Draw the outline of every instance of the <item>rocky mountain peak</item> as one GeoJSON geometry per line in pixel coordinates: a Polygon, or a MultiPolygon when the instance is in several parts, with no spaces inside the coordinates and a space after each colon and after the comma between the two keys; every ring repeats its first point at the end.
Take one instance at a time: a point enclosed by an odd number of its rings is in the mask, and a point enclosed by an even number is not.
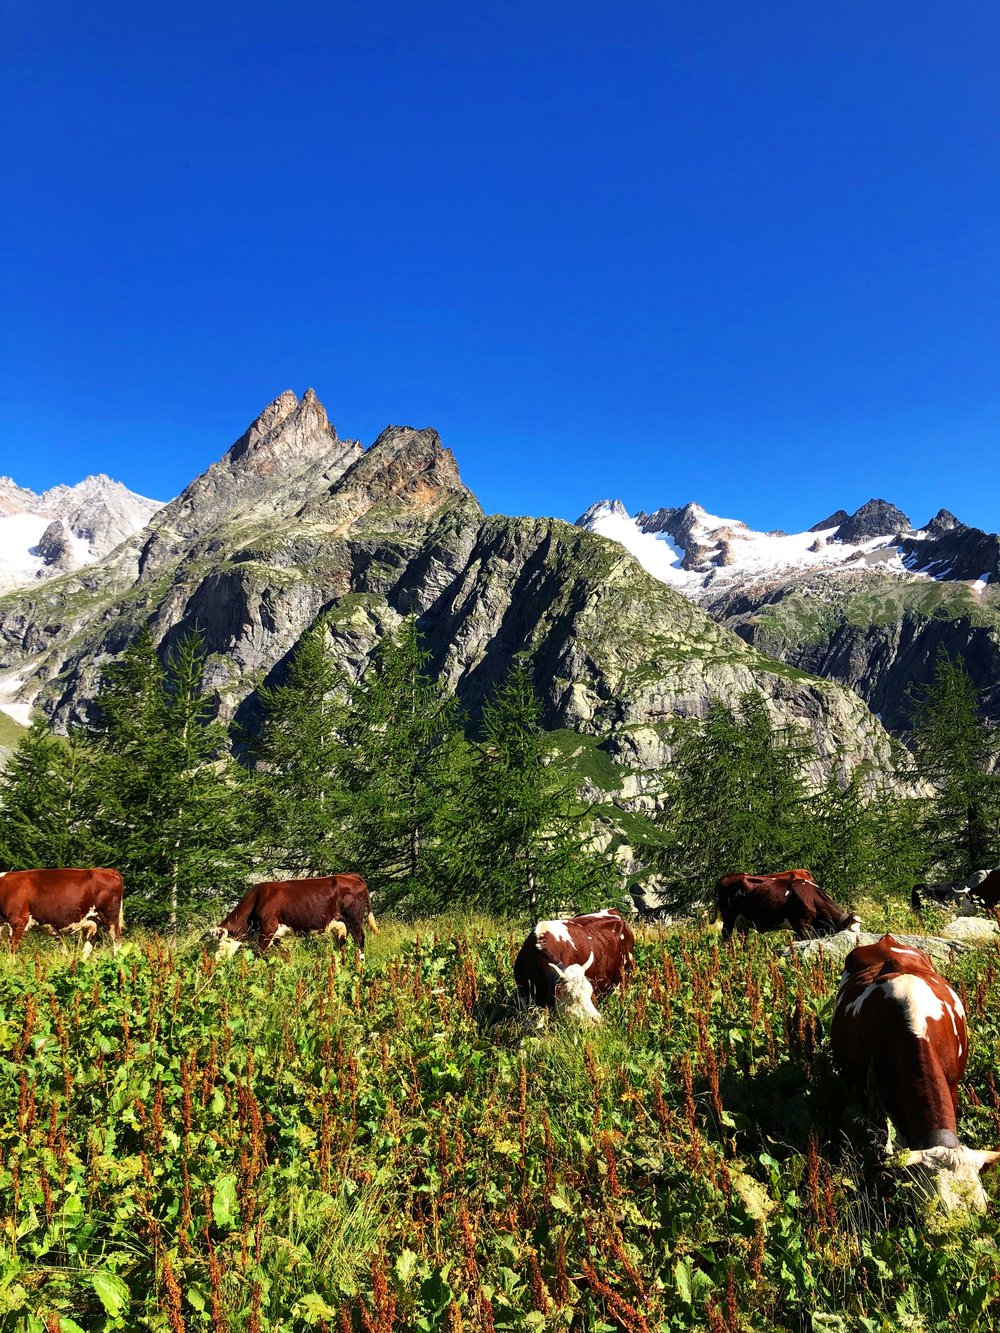
{"type": "Polygon", "coordinates": [[[629,517],[626,509],[619,499],[602,500],[591,505],[576,521],[577,526],[588,528],[592,526],[594,520],[601,516],[610,516],[627,519],[629,517]]]}
{"type": "Polygon", "coordinates": [[[870,499],[839,525],[833,540],[849,544],[860,544],[878,537],[886,537],[910,530],[912,525],[908,516],[895,506],[882,499],[870,499]]]}
{"type": "Polygon", "coordinates": [[[963,526],[953,513],[942,507],[927,524],[925,529],[928,534],[934,536],[939,536],[963,526]]]}
{"type": "Polygon", "coordinates": [[[838,509],[825,519],[815,524],[807,530],[810,532],[821,532],[829,529],[838,527],[849,520],[850,516],[845,509],[838,509]]]}
{"type": "Polygon", "coordinates": [[[229,450],[222,462],[232,468],[241,467],[261,476],[281,475],[300,470],[303,465],[315,461],[329,452],[337,440],[336,432],[330,423],[326,412],[313,390],[309,389],[300,401],[292,390],[286,390],[268,405],[229,450]]]}

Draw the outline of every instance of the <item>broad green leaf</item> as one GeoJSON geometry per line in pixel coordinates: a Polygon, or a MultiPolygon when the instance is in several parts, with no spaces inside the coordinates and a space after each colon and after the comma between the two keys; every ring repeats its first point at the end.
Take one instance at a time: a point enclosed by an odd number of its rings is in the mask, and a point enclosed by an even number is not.
{"type": "Polygon", "coordinates": [[[91,1283],[107,1314],[113,1318],[118,1318],[128,1307],[131,1297],[130,1290],[123,1280],[115,1274],[105,1270],[98,1270],[91,1275],[91,1283]]]}
{"type": "Polygon", "coordinates": [[[230,1173],[219,1178],[216,1184],[212,1202],[213,1219],[219,1227],[231,1227],[236,1223],[238,1210],[236,1191],[236,1177],[230,1173]]]}
{"type": "Polygon", "coordinates": [[[409,1249],[404,1249],[396,1259],[394,1267],[397,1278],[404,1286],[408,1284],[412,1278],[417,1267],[418,1257],[416,1253],[409,1249]]]}

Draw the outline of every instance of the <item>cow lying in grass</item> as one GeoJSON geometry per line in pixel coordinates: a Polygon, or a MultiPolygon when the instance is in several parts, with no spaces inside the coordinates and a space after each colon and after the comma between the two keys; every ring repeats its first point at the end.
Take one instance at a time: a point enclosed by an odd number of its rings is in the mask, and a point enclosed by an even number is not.
{"type": "Polygon", "coordinates": [[[254,885],[220,924],[208,933],[217,940],[220,954],[232,955],[251,934],[256,933],[259,948],[262,953],[275,941],[289,934],[332,934],[342,942],[350,935],[364,957],[365,925],[378,934],[365,879],[356,874],[340,874],[312,879],[269,882],[254,885]]]}
{"type": "Polygon", "coordinates": [[[958,995],[936,970],[929,956],[919,949],[901,946],[888,934],[875,944],[855,948],[847,957],[832,1019],[831,1040],[834,1059],[871,1111],[886,1115],[909,1151],[904,1164],[918,1169],[922,1193],[949,1211],[962,1208],[986,1209],[987,1201],[979,1175],[983,1169],[1000,1161],[1000,1152],[975,1150],[961,1144],[957,1134],[957,1090],[968,1059],[968,1039],[964,1008],[958,995]]]}
{"type": "Polygon", "coordinates": [[[521,1002],[561,1012],[580,1021],[596,1023],[602,1019],[593,1001],[615,989],[634,967],[634,935],[617,910],[605,910],[564,919],[539,922],[522,946],[514,963],[514,975],[521,1002]]]}

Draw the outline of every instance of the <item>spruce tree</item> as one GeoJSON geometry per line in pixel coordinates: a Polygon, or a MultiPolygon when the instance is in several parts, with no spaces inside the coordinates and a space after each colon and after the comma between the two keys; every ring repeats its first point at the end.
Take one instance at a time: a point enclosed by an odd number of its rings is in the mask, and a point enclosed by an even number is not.
{"type": "Polygon", "coordinates": [[[96,834],[94,824],[97,796],[92,755],[82,737],[75,733],[64,739],[54,736],[45,717],[38,715],[0,770],[0,866],[6,869],[105,865],[109,858],[109,851],[96,834]]]}
{"type": "Polygon", "coordinates": [[[347,868],[353,850],[347,823],[348,803],[342,780],[346,679],[331,657],[326,620],[320,619],[311,626],[294,651],[283,683],[258,691],[264,712],[257,736],[243,737],[255,765],[249,781],[260,855],[267,872],[304,876],[326,875],[347,868]]]}
{"type": "Polygon", "coordinates": [[[343,726],[342,778],[349,810],[348,819],[356,862],[363,862],[366,875],[389,902],[405,898],[430,908],[437,873],[432,871],[454,781],[462,769],[462,741],[458,703],[427,671],[430,654],[421,647],[415,619],[409,616],[395,633],[380,640],[362,677],[348,687],[343,726]]]}
{"type": "Polygon", "coordinates": [[[96,830],[109,847],[140,917],[177,927],[180,909],[189,910],[230,895],[244,883],[246,872],[246,838],[239,771],[228,755],[226,731],[213,717],[213,705],[203,686],[204,650],[198,632],[187,635],[161,665],[149,629],[142,629],[119,662],[108,668],[95,703],[96,722],[91,736],[96,753],[95,776],[100,791],[96,830]]]}
{"type": "Polygon", "coordinates": [[[741,696],[734,710],[717,699],[711,701],[705,719],[680,719],[673,726],[672,762],[663,775],[661,810],[652,819],[657,834],[643,848],[649,864],[665,881],[664,893],[678,906],[707,899],[716,879],[727,872],[765,873],[808,864],[821,845],[807,772],[818,758],[810,739],[799,729],[774,726],[762,695],[751,691],[741,696]]]}
{"type": "Polygon", "coordinates": [[[996,865],[1000,834],[1000,774],[996,771],[1000,754],[1000,732],[982,718],[979,693],[960,658],[952,660],[943,649],[938,657],[932,682],[914,693],[912,747],[917,775],[933,788],[933,795],[926,801],[922,829],[926,844],[929,870],[964,880],[975,871],[996,865]]]}
{"type": "Polygon", "coordinates": [[[520,660],[483,709],[481,743],[476,750],[460,810],[461,823],[450,846],[455,896],[491,911],[536,919],[540,913],[583,910],[606,904],[616,888],[617,876],[607,857],[591,849],[586,809],[581,806],[574,787],[551,762],[550,747],[541,724],[542,704],[533,687],[529,666],[520,660]]]}

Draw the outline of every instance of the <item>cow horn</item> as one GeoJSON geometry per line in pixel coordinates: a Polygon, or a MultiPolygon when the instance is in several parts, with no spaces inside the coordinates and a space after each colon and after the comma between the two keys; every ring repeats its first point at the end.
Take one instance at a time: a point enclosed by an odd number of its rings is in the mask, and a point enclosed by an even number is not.
{"type": "Polygon", "coordinates": [[[548,965],[557,975],[561,980],[565,978],[565,971],[560,965],[553,961],[549,961],[548,965]]]}
{"type": "Polygon", "coordinates": [[[593,950],[592,950],[586,963],[583,965],[582,970],[584,974],[589,970],[594,961],[595,956],[593,950]]]}
{"type": "Polygon", "coordinates": [[[981,1154],[983,1159],[980,1171],[987,1169],[1000,1163],[1000,1150],[985,1150],[981,1154]]]}

